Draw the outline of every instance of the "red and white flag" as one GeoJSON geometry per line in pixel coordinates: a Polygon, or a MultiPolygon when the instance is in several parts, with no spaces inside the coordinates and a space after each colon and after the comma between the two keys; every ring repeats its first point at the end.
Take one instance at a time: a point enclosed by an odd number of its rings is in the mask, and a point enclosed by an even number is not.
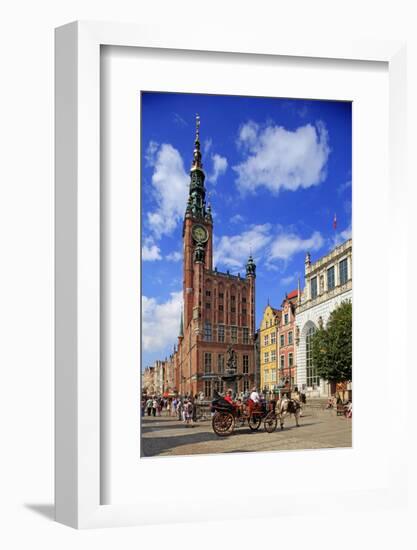
{"type": "Polygon", "coordinates": [[[336,213],[334,214],[333,223],[333,229],[336,230],[337,226],[337,220],[336,213]]]}

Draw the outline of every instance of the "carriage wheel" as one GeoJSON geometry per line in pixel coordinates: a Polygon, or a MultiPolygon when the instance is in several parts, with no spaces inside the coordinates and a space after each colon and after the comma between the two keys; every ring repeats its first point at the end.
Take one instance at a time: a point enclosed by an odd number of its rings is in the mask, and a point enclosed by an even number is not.
{"type": "Polygon", "coordinates": [[[249,428],[253,431],[254,431],[258,430],[261,424],[262,419],[261,419],[260,415],[253,415],[253,414],[249,417],[248,422],[249,428]]]}
{"type": "Polygon", "coordinates": [[[278,422],[278,418],[275,414],[271,412],[266,417],[264,421],[264,428],[267,433],[271,433],[275,431],[277,427],[278,422]]]}
{"type": "Polygon", "coordinates": [[[231,413],[225,412],[216,412],[212,419],[212,426],[214,433],[219,436],[225,436],[229,435],[233,432],[234,428],[235,421],[234,417],[231,413]]]}

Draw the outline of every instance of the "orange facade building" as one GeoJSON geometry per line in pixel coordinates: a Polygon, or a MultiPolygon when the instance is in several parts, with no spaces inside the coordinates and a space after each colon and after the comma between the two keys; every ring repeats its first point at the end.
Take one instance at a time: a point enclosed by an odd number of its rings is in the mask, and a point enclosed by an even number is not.
{"type": "Polygon", "coordinates": [[[200,148],[199,121],[197,116],[197,126],[190,178],[189,193],[183,224],[183,310],[177,348],[172,359],[175,366],[175,381],[176,391],[182,395],[194,395],[202,393],[209,399],[215,389],[221,392],[225,390],[220,377],[225,372],[227,348],[231,345],[236,353],[238,373],[242,375],[238,383],[238,392],[248,390],[254,384],[255,374],[255,290],[256,268],[253,258],[249,255],[244,276],[219,272],[213,265],[213,219],[210,206],[206,201],[205,176],[200,148]]]}

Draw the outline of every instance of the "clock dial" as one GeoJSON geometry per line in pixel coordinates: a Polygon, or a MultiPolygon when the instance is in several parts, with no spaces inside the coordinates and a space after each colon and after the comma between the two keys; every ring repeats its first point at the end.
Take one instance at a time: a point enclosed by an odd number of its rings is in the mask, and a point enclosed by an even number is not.
{"type": "Polygon", "coordinates": [[[192,234],[194,239],[198,242],[203,243],[207,241],[208,237],[207,231],[203,226],[199,225],[194,225],[193,227],[192,234]]]}

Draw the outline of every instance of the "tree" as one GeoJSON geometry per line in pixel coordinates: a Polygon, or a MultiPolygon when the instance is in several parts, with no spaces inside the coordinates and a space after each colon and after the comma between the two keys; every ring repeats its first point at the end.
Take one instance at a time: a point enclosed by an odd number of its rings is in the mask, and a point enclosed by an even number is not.
{"type": "Polygon", "coordinates": [[[331,313],[327,325],[318,329],[312,337],[312,355],[313,363],[317,370],[317,374],[322,378],[330,382],[339,382],[352,380],[352,304],[348,301],[344,301],[331,313]]]}

